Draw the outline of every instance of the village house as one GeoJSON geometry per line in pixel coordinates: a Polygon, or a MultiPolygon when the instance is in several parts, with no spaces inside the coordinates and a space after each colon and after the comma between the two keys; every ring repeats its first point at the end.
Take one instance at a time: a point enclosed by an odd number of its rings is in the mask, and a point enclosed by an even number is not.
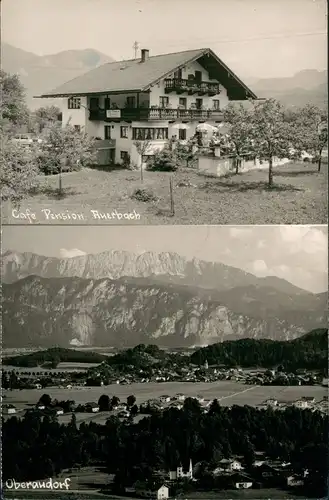
{"type": "Polygon", "coordinates": [[[185,395],[182,393],[178,393],[177,392],[176,397],[179,401],[184,401],[185,399],[185,395]]]}
{"type": "Polygon", "coordinates": [[[288,488],[289,487],[294,487],[303,486],[304,484],[304,478],[301,476],[295,475],[291,475],[286,478],[288,488]]]}
{"type": "Polygon", "coordinates": [[[185,478],[193,480],[193,471],[192,460],[190,460],[189,464],[189,468],[184,470],[183,466],[181,465],[176,468],[176,470],[173,470],[169,471],[169,478],[172,482],[173,481],[185,478]]]}
{"type": "Polygon", "coordinates": [[[55,409],[54,407],[54,412],[57,416],[62,415],[64,414],[64,410],[62,408],[58,407],[56,407],[55,409]]]}
{"type": "Polygon", "coordinates": [[[171,401],[171,397],[168,395],[163,395],[159,397],[160,402],[165,403],[169,402],[171,401]]]}
{"type": "Polygon", "coordinates": [[[155,487],[154,489],[144,489],[136,488],[136,492],[140,497],[155,500],[167,500],[169,497],[169,489],[167,485],[164,484],[159,487],[155,487]]]}
{"type": "Polygon", "coordinates": [[[253,484],[253,480],[249,476],[245,474],[238,473],[233,475],[231,479],[233,485],[235,489],[247,489],[252,488],[253,484]]]}
{"type": "Polygon", "coordinates": [[[16,412],[17,411],[15,406],[11,404],[5,404],[7,405],[3,405],[3,413],[8,415],[11,414],[15,414],[16,412]]]}
{"type": "Polygon", "coordinates": [[[241,462],[238,461],[233,459],[224,459],[226,458],[219,460],[219,469],[230,472],[233,471],[238,471],[242,469],[243,469],[241,462]]]}
{"type": "Polygon", "coordinates": [[[305,409],[309,407],[309,405],[308,401],[304,400],[305,399],[301,399],[296,401],[292,404],[296,407],[301,409],[305,409]]]}
{"type": "Polygon", "coordinates": [[[91,412],[94,413],[98,412],[100,408],[99,407],[95,402],[88,402],[90,403],[86,403],[85,408],[87,412],[91,412]]]}
{"type": "Polygon", "coordinates": [[[50,92],[45,93],[38,97],[62,99],[62,120],[64,127],[68,122],[78,130],[83,130],[91,137],[98,139],[97,144],[102,163],[133,164],[137,166],[146,165],[148,160],[171,139],[185,141],[195,136],[197,126],[204,122],[217,127],[223,120],[223,110],[230,101],[253,99],[258,98],[226,65],[211,49],[205,48],[160,55],[150,56],[148,49],[142,49],[140,58],[107,63],[69,81],[50,92]],[[135,141],[148,141],[148,147],[140,154],[136,148],[135,141]]]}

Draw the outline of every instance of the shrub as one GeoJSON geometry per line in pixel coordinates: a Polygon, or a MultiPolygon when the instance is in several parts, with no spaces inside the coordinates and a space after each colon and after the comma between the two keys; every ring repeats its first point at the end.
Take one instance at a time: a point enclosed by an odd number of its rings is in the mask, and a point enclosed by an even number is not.
{"type": "Polygon", "coordinates": [[[69,124],[64,127],[54,124],[49,128],[45,134],[45,140],[41,145],[38,160],[40,171],[47,175],[59,173],[61,171],[71,171],[78,170],[83,167],[91,165],[96,162],[97,154],[95,147],[95,140],[90,138],[84,133],[78,132],[69,124]]]}
{"type": "Polygon", "coordinates": [[[30,190],[38,186],[38,168],[35,159],[35,150],[14,143],[6,138],[2,138],[2,144],[0,156],[0,179],[2,188],[1,193],[1,199],[4,201],[9,200],[14,204],[19,205],[20,201],[29,194],[30,190]]]}
{"type": "Polygon", "coordinates": [[[139,188],[135,189],[131,197],[133,199],[144,202],[150,202],[155,201],[158,199],[157,198],[154,194],[151,189],[147,188],[139,188]]]}
{"type": "Polygon", "coordinates": [[[147,166],[147,170],[156,171],[176,171],[178,167],[177,156],[176,158],[175,152],[169,149],[165,148],[165,149],[155,153],[153,159],[147,166]]]}

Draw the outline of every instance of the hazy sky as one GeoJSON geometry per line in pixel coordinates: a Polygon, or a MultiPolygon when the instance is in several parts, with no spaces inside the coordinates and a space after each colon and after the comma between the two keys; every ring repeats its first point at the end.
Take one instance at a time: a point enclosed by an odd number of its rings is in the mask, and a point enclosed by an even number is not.
{"type": "Polygon", "coordinates": [[[185,50],[193,48],[210,47],[235,71],[243,77],[265,77],[288,76],[302,69],[325,69],[327,65],[326,40],[327,21],[326,16],[327,0],[96,0],[2,0],[2,40],[22,49],[43,55],[70,49],[94,48],[116,59],[133,58],[132,45],[136,39],[143,48],[149,48],[152,54],[185,50]]]}
{"type": "Polygon", "coordinates": [[[69,257],[86,253],[97,253],[108,250],[126,250],[138,253],[145,251],[161,252],[166,251],[175,252],[190,259],[194,257],[204,260],[222,262],[226,264],[241,268],[258,276],[274,275],[285,279],[296,285],[314,292],[327,291],[328,283],[328,241],[327,228],[323,226],[242,226],[233,227],[225,226],[132,226],[128,228],[121,226],[3,226],[3,252],[9,249],[21,252],[26,251],[48,256],[69,257]]]}

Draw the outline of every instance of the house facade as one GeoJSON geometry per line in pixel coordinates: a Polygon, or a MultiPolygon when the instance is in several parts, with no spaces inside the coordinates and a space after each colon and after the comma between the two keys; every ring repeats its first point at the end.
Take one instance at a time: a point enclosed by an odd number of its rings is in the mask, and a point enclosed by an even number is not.
{"type": "Polygon", "coordinates": [[[108,63],[62,85],[53,91],[44,94],[40,97],[58,98],[62,100],[62,120],[64,127],[68,122],[78,130],[84,130],[88,135],[97,139],[108,161],[119,164],[127,162],[139,166],[157,151],[163,148],[169,139],[185,141],[194,136],[198,125],[205,122],[215,126],[223,122],[223,111],[231,100],[256,99],[256,95],[225,65],[211,49],[199,49],[150,57],[149,50],[142,49],[140,59],[108,63]],[[142,141],[147,147],[140,155],[135,146],[135,141],[142,141]]]}

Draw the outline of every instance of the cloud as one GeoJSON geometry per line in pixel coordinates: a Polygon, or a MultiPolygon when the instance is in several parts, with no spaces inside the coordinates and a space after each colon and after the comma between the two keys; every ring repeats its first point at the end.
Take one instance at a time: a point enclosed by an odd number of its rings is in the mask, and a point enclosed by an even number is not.
{"type": "Polygon", "coordinates": [[[61,258],[72,258],[74,257],[86,255],[86,252],[83,251],[75,248],[76,249],[68,249],[62,248],[59,253],[61,258]]]}
{"type": "Polygon", "coordinates": [[[309,254],[322,253],[327,253],[327,236],[322,230],[315,227],[293,226],[280,226],[280,234],[283,242],[289,244],[290,253],[294,253],[305,252],[309,254]]]}
{"type": "Polygon", "coordinates": [[[264,274],[262,273],[268,274],[268,269],[267,265],[264,260],[255,260],[251,265],[253,272],[255,272],[257,274],[264,274]]]}

